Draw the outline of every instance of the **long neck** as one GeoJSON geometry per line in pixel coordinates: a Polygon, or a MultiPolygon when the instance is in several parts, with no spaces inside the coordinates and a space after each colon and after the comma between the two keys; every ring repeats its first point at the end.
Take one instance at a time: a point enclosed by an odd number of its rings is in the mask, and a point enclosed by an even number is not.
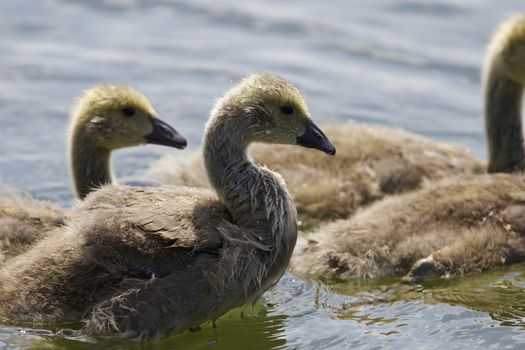
{"type": "Polygon", "coordinates": [[[110,163],[111,151],[98,147],[94,143],[91,139],[78,132],[72,135],[69,153],[72,178],[77,196],[82,199],[93,190],[103,185],[113,183],[113,178],[110,163]]]}
{"type": "Polygon", "coordinates": [[[247,130],[248,126],[242,127],[231,118],[217,118],[208,125],[204,143],[204,157],[209,179],[221,199],[228,208],[233,220],[234,224],[241,227],[245,238],[259,244],[259,249],[271,251],[272,259],[272,264],[287,265],[297,238],[296,211],[281,177],[266,168],[256,165],[248,156],[246,150],[249,142],[243,137],[242,130],[247,130]]]}
{"type": "Polygon", "coordinates": [[[521,116],[521,112],[523,88],[521,84],[511,80],[499,72],[498,68],[492,67],[487,73],[485,89],[485,120],[486,134],[488,146],[488,172],[510,172],[523,171],[525,168],[525,152],[521,116]]]}

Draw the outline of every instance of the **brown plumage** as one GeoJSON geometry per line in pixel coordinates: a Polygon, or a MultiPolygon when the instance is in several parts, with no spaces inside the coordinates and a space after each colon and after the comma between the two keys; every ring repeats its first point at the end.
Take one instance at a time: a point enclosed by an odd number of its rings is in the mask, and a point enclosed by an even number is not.
{"type": "Polygon", "coordinates": [[[145,337],[168,334],[216,318],[228,310],[256,298],[278,280],[287,267],[297,236],[296,211],[280,175],[253,163],[246,153],[247,146],[253,142],[297,144],[335,154],[335,149],[311,120],[306,106],[298,91],[289,83],[279,78],[265,74],[254,74],[242,80],[217,102],[206,127],[203,150],[208,176],[219,197],[205,189],[166,186],[146,188],[107,186],[91,194],[74,208],[66,227],[55,231],[27,252],[12,259],[0,272],[0,315],[15,320],[57,321],[83,319],[91,332],[112,332],[131,337],[145,337]]]}
{"type": "MultiPolygon", "coordinates": [[[[362,210],[352,218],[324,226],[302,241],[292,260],[291,271],[298,274],[326,278],[370,277],[407,274],[405,279],[412,280],[487,270],[496,266],[525,260],[525,184],[521,174],[507,175],[467,175],[448,179],[412,193],[391,197],[362,210]]],[[[525,80],[525,16],[521,15],[512,18],[501,25],[489,46],[487,64],[485,68],[486,96],[485,112],[489,147],[489,172],[510,172],[523,170],[525,161],[521,123],[521,102],[525,80]]]]}
{"type": "Polygon", "coordinates": [[[4,192],[0,199],[0,267],[3,261],[24,252],[26,249],[44,236],[46,232],[62,225],[67,215],[67,210],[58,207],[48,202],[36,200],[26,195],[12,190],[4,192]]]}
{"type": "MultiPolygon", "coordinates": [[[[69,144],[68,148],[72,180],[77,196],[82,199],[91,191],[105,184],[114,183],[110,162],[111,152],[119,148],[135,146],[147,143],[153,143],[182,148],[186,145],[186,141],[172,127],[158,119],[153,108],[142,93],[128,86],[107,84],[96,86],[86,90],[79,98],[72,111],[69,130],[69,144]]],[[[6,190],[0,198],[0,264],[6,259],[22,252],[41,238],[51,229],[58,227],[65,221],[67,214],[66,210],[47,202],[35,200],[29,196],[13,190],[6,190]]]]}
{"type": "Polygon", "coordinates": [[[403,275],[414,269],[410,276],[416,279],[452,275],[486,270],[498,265],[519,261],[525,258],[525,182],[521,176],[502,174],[477,175],[446,179],[415,192],[390,197],[357,212],[352,218],[331,223],[301,239],[292,259],[290,271],[298,275],[326,279],[335,278],[368,277],[403,275]],[[433,262],[429,260],[419,268],[414,265],[418,260],[433,256],[433,262]]]}

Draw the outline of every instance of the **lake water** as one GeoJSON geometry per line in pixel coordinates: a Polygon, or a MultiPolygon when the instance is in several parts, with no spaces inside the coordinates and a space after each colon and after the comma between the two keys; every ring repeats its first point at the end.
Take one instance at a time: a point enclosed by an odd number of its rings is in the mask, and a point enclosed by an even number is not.
{"type": "MultiPolygon", "coordinates": [[[[293,81],[304,94],[314,119],[322,122],[350,120],[396,126],[431,137],[466,144],[480,157],[484,157],[480,68],[486,43],[496,24],[512,14],[525,9],[523,0],[491,1],[486,0],[440,1],[392,0],[366,1],[231,1],[61,0],[0,1],[0,182],[31,192],[33,196],[68,205],[72,202],[65,153],[65,128],[70,105],[82,89],[99,82],[124,82],[143,90],[162,117],[187,137],[191,147],[198,147],[207,115],[215,99],[239,77],[252,71],[269,71],[293,81]]],[[[519,265],[484,274],[411,286],[397,285],[395,280],[354,281],[344,284],[324,285],[299,280],[288,274],[253,307],[233,311],[218,321],[216,330],[206,323],[199,332],[187,332],[144,344],[107,338],[94,345],[89,339],[57,336],[50,330],[0,326],[0,347],[13,348],[107,348],[204,349],[262,349],[431,348],[435,349],[494,348],[525,348],[525,266],[519,265]]],[[[114,162],[119,179],[138,179],[161,154],[179,151],[150,146],[116,152],[114,162]]]]}

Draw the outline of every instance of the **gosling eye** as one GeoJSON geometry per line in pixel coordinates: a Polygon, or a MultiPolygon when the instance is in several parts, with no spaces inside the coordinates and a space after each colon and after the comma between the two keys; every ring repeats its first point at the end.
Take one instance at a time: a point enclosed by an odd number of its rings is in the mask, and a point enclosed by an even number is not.
{"type": "Polygon", "coordinates": [[[136,112],[134,108],[132,107],[126,107],[122,109],[122,114],[126,117],[130,117],[134,116],[136,112]]]}
{"type": "Polygon", "coordinates": [[[280,107],[281,112],[285,114],[289,115],[294,113],[294,108],[290,105],[284,105],[280,107]]]}

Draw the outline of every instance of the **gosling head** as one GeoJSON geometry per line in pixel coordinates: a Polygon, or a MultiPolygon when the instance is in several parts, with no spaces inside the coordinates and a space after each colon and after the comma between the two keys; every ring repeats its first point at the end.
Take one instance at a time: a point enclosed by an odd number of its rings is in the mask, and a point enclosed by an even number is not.
{"type": "Polygon", "coordinates": [[[186,145],[186,140],[172,127],[158,118],[152,106],[142,93],[128,86],[103,84],[86,90],[80,97],[72,112],[70,136],[73,140],[78,139],[82,142],[88,142],[100,148],[109,150],[140,145],[147,143],[163,145],[183,149],[186,145]]]}
{"type": "Polygon", "coordinates": [[[525,15],[516,15],[501,24],[495,32],[488,47],[488,59],[486,63],[486,69],[492,67],[498,69],[498,71],[509,79],[519,82],[525,83],[525,15]]]}
{"type": "Polygon", "coordinates": [[[218,102],[212,114],[221,118],[231,118],[236,122],[236,126],[241,127],[245,136],[245,143],[257,142],[287,144],[294,144],[319,150],[331,155],[335,155],[336,150],[324,133],[315,124],[312,120],[306,104],[300,93],[292,84],[281,78],[264,73],[257,73],[248,76],[242,80],[222,97],[218,102]]]}

